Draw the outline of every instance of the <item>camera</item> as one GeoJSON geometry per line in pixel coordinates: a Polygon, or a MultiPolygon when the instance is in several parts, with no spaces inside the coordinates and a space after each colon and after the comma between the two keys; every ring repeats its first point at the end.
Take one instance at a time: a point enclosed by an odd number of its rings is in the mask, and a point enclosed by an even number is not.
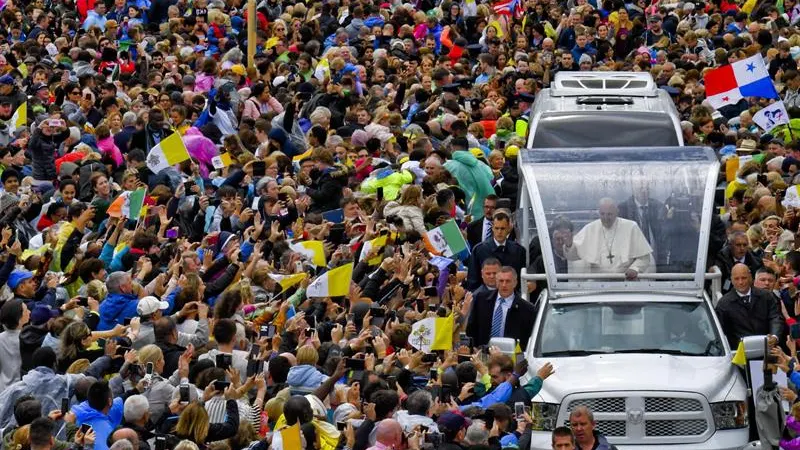
{"type": "Polygon", "coordinates": [[[437,432],[434,432],[426,434],[425,439],[425,444],[431,444],[432,448],[437,448],[441,446],[443,440],[442,438],[442,434],[437,432]]]}

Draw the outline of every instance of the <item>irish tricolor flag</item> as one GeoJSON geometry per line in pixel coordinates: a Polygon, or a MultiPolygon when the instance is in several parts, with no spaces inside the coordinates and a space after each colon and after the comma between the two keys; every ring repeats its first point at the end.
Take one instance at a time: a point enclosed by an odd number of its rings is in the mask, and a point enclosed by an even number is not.
{"type": "Polygon", "coordinates": [[[447,257],[447,258],[456,257],[463,260],[469,255],[469,248],[460,230],[455,221],[452,219],[442,225],[427,232],[424,236],[425,245],[430,252],[436,255],[447,257]]]}
{"type": "Polygon", "coordinates": [[[190,158],[188,151],[179,133],[176,132],[165,138],[156,146],[152,148],[147,156],[146,163],[147,167],[154,173],[158,173],[162,170],[166,168],[182,162],[190,158]]]}
{"type": "Polygon", "coordinates": [[[353,266],[353,262],[340,266],[326,272],[320,276],[309,285],[306,293],[307,297],[329,297],[344,296],[348,295],[352,278],[353,266]]]}
{"type": "Polygon", "coordinates": [[[145,199],[146,190],[143,188],[132,191],[126,191],[122,193],[112,202],[107,211],[108,215],[111,217],[124,217],[135,220],[139,218],[142,212],[145,199]]]}

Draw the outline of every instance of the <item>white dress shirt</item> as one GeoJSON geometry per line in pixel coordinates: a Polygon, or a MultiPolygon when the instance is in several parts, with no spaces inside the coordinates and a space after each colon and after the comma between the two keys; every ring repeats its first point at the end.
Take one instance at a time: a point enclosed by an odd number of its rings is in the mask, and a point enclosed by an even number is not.
{"type": "Polygon", "coordinates": [[[495,305],[495,310],[500,303],[502,312],[502,320],[500,330],[500,337],[504,336],[505,326],[506,321],[508,312],[513,302],[514,296],[513,294],[505,299],[498,293],[498,296],[495,305]]]}

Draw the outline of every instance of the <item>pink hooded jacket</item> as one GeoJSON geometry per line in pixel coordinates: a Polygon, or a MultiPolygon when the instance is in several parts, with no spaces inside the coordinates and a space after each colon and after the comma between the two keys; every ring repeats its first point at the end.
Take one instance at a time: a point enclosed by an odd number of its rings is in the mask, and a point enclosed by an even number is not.
{"type": "Polygon", "coordinates": [[[112,136],[102,139],[97,140],[97,145],[98,149],[102,151],[105,156],[108,156],[113,159],[114,162],[117,167],[121,166],[124,162],[123,156],[119,148],[115,144],[112,136]]]}

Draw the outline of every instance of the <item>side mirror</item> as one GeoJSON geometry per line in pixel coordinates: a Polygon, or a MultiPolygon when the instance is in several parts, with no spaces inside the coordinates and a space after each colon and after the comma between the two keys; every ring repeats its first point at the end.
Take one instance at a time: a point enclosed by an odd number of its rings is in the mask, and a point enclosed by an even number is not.
{"type": "Polygon", "coordinates": [[[489,346],[495,346],[499,348],[502,353],[512,356],[515,354],[516,343],[513,338],[505,338],[495,337],[490,339],[489,346]]]}
{"type": "MultiPolygon", "coordinates": [[[[745,349],[745,355],[748,360],[754,360],[763,359],[765,356],[766,341],[767,337],[766,335],[760,335],[756,336],[749,336],[742,339],[745,349]]],[[[737,349],[733,349],[734,353],[737,349]]]]}

